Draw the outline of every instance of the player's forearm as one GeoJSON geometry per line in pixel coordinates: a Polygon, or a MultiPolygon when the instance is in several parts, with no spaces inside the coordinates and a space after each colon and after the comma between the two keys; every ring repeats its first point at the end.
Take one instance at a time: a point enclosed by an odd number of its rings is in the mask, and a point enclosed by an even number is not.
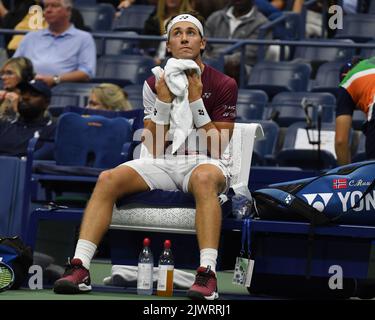
{"type": "Polygon", "coordinates": [[[349,142],[340,141],[336,141],[335,144],[335,148],[337,159],[337,164],[341,166],[341,165],[345,165],[351,163],[351,154],[350,147],[348,143],[349,142]]]}
{"type": "Polygon", "coordinates": [[[166,135],[169,129],[169,125],[160,125],[150,120],[145,124],[144,130],[142,134],[142,141],[148,150],[153,156],[155,158],[163,154],[164,154],[166,146],[166,135]]]}
{"type": "MultiPolygon", "coordinates": [[[[229,122],[210,122],[198,129],[198,130],[204,130],[204,136],[206,140],[207,146],[207,153],[210,157],[215,159],[219,159],[227,147],[230,141],[232,135],[234,124],[229,122]]],[[[202,133],[200,133],[199,136],[202,137],[202,133]]]]}

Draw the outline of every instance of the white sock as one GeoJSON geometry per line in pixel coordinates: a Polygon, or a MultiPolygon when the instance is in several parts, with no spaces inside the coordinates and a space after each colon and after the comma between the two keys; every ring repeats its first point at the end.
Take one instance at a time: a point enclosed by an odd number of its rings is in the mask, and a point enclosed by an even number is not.
{"type": "Polygon", "coordinates": [[[74,258],[78,258],[82,261],[82,265],[88,270],[89,270],[91,261],[96,251],[97,247],[95,244],[87,240],[81,239],[79,239],[77,243],[76,249],[75,251],[74,258]]]}
{"type": "Polygon", "coordinates": [[[205,267],[210,266],[211,270],[216,273],[216,267],[218,252],[218,250],[210,248],[206,248],[201,250],[200,251],[200,266],[205,267]]]}

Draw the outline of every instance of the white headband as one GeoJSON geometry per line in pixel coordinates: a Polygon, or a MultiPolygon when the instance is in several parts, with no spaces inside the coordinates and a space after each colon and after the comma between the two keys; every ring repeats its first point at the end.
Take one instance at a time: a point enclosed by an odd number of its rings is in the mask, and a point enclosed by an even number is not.
{"type": "Polygon", "coordinates": [[[168,24],[167,33],[168,36],[173,26],[177,23],[182,21],[189,22],[195,25],[198,29],[202,37],[204,36],[203,27],[201,23],[198,19],[193,16],[189,14],[182,14],[177,16],[168,24]]]}

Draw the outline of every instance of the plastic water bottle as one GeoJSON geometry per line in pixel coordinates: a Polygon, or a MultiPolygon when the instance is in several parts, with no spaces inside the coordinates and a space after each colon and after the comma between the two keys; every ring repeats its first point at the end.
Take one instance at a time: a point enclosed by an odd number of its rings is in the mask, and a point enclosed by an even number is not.
{"type": "Polygon", "coordinates": [[[157,286],[157,296],[173,296],[173,286],[174,264],[174,260],[171,249],[171,240],[165,240],[164,245],[164,249],[161,254],[159,260],[159,268],[157,286]]]}
{"type": "Polygon", "coordinates": [[[150,249],[150,241],[147,237],[143,241],[143,248],[139,256],[138,264],[137,283],[137,294],[144,295],[152,295],[153,291],[153,272],[154,262],[152,253],[150,249]]]}
{"type": "Polygon", "coordinates": [[[237,219],[242,219],[249,216],[251,212],[252,203],[252,199],[249,199],[243,195],[239,194],[235,194],[232,198],[232,212],[233,216],[237,219]]]}

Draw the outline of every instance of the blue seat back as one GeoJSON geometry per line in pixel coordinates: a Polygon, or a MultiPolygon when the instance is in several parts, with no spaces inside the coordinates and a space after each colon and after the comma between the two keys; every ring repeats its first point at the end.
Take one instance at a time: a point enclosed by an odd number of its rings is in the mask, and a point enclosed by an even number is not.
{"type": "Polygon", "coordinates": [[[366,42],[372,39],[375,39],[375,14],[349,14],[344,16],[343,29],[337,29],[336,33],[335,38],[342,39],[351,39],[356,42],[366,42]]]}
{"type": "Polygon", "coordinates": [[[338,87],[340,82],[340,71],[343,65],[343,62],[328,62],[321,65],[318,70],[315,80],[313,81],[311,91],[314,92],[329,92],[337,96],[338,87]]]}
{"type": "Polygon", "coordinates": [[[70,105],[75,106],[79,106],[81,101],[80,96],[78,95],[72,95],[68,93],[61,93],[53,95],[52,94],[51,101],[49,108],[50,112],[55,107],[62,107],[70,105]]]}
{"type": "Polygon", "coordinates": [[[93,116],[82,116],[76,113],[65,113],[59,119],[56,131],[55,144],[55,154],[56,164],[60,165],[75,166],[85,166],[97,168],[111,168],[116,166],[122,162],[121,153],[124,143],[132,141],[132,129],[131,125],[127,119],[120,117],[112,119],[97,115],[93,116]]]}
{"type": "Polygon", "coordinates": [[[322,106],[322,122],[329,123],[333,123],[336,103],[336,99],[335,96],[329,93],[324,93],[316,92],[318,93],[306,92],[283,92],[276,95],[266,109],[264,113],[264,119],[270,119],[272,114],[278,113],[278,116],[274,120],[282,127],[287,127],[295,122],[306,120],[306,115],[302,107],[302,102],[304,98],[308,102],[314,106],[312,107],[308,107],[307,111],[312,121],[317,121],[319,106],[322,106]]]}
{"type": "Polygon", "coordinates": [[[89,27],[93,31],[109,31],[112,29],[112,25],[115,14],[115,9],[112,4],[104,3],[100,3],[95,5],[89,5],[77,6],[77,8],[81,13],[84,20],[85,25],[89,27]]]}
{"type": "Polygon", "coordinates": [[[142,84],[151,74],[151,70],[155,65],[154,61],[151,57],[136,55],[131,55],[111,56],[107,55],[99,58],[97,62],[97,78],[116,79],[120,80],[124,82],[126,81],[130,84],[142,84]]]}
{"type": "Polygon", "coordinates": [[[375,56],[375,44],[375,40],[371,40],[366,43],[371,44],[374,46],[374,48],[362,48],[360,52],[360,56],[364,58],[369,58],[375,56]]]}
{"type": "Polygon", "coordinates": [[[237,114],[236,121],[240,121],[253,120],[258,119],[256,120],[261,120],[263,116],[263,112],[268,100],[268,96],[265,92],[261,90],[239,89],[238,91],[238,95],[236,109],[237,114]]]}
{"type": "Polygon", "coordinates": [[[280,130],[279,126],[274,121],[268,120],[255,120],[251,122],[262,124],[261,125],[264,133],[264,137],[259,139],[255,141],[253,154],[253,158],[252,165],[261,165],[266,163],[266,157],[268,157],[268,160],[272,159],[276,152],[277,144],[279,136],[280,130]]]}
{"type": "MultiPolygon", "coordinates": [[[[347,48],[325,47],[298,46],[297,46],[294,53],[293,59],[301,58],[300,59],[311,61],[337,61],[335,62],[341,61],[345,62],[350,60],[355,53],[355,48],[347,48]]],[[[308,41],[315,41],[321,43],[329,43],[333,41],[330,39],[324,39],[314,40],[312,39],[308,41]]],[[[347,39],[344,40],[337,40],[335,41],[341,41],[353,43],[353,41],[347,39]]]]}
{"type": "Polygon", "coordinates": [[[220,58],[206,58],[202,61],[206,64],[222,72],[224,72],[224,58],[222,57],[218,57],[220,58]]]}
{"type": "Polygon", "coordinates": [[[87,106],[89,96],[91,91],[94,87],[98,86],[98,83],[71,83],[67,82],[58,85],[52,89],[52,97],[50,105],[55,106],[65,106],[69,105],[76,106],[80,106],[82,107],[87,106]]]}
{"type": "MultiPolygon", "coordinates": [[[[303,169],[318,169],[318,153],[317,146],[313,149],[305,149],[305,146],[301,148],[296,147],[296,142],[299,134],[299,130],[306,130],[306,123],[302,122],[297,122],[288,127],[285,134],[284,142],[282,148],[276,157],[277,163],[283,166],[292,166],[299,167],[303,169]]],[[[335,168],[337,164],[334,152],[334,144],[333,139],[326,141],[331,141],[333,145],[329,145],[330,150],[326,150],[322,145],[321,152],[322,167],[319,169],[335,168]]],[[[327,131],[331,132],[331,136],[334,135],[335,129],[335,124],[322,124],[322,131],[327,131]]],[[[313,134],[312,130],[308,130],[308,135],[313,142],[317,140],[317,134],[313,134]]],[[[350,142],[352,137],[352,130],[350,133],[350,142]]],[[[305,144],[309,144],[308,139],[305,144]]],[[[322,134],[322,143],[324,139],[322,134]]]]}
{"type": "Polygon", "coordinates": [[[124,90],[128,95],[128,99],[132,105],[133,109],[143,109],[143,84],[138,84],[134,85],[130,85],[124,86],[124,90]]]}
{"type": "Polygon", "coordinates": [[[132,130],[135,131],[139,129],[143,128],[143,120],[144,114],[143,110],[139,109],[126,111],[119,111],[105,110],[85,108],[72,106],[68,106],[64,108],[63,113],[71,112],[86,116],[90,116],[97,115],[102,116],[108,118],[113,118],[122,117],[127,119],[132,126],[132,130]]]}
{"type": "Polygon", "coordinates": [[[251,71],[248,81],[247,88],[252,89],[259,89],[265,91],[270,98],[279,92],[288,91],[306,91],[311,72],[311,68],[309,64],[303,63],[277,62],[260,62],[255,65],[251,71]]]}
{"type": "Polygon", "coordinates": [[[113,30],[120,31],[134,31],[139,33],[143,33],[144,26],[145,22],[154,11],[156,6],[152,5],[142,5],[134,4],[126,8],[122,9],[119,17],[115,21],[113,26],[113,30]]]}
{"type": "MultiPolygon", "coordinates": [[[[139,54],[139,40],[115,39],[107,39],[97,38],[95,39],[97,51],[97,56],[108,55],[136,54],[139,54]]],[[[138,36],[138,33],[132,31],[122,32],[116,32],[110,31],[107,35],[113,35],[134,36],[138,36]]]]}

